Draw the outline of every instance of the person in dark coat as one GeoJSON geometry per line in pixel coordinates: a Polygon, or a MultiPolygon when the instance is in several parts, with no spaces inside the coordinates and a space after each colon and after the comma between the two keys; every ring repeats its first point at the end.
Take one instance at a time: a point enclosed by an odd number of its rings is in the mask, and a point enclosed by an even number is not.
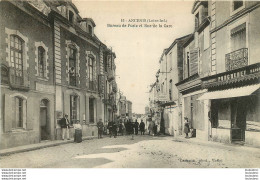
{"type": "Polygon", "coordinates": [[[128,136],[129,132],[129,123],[128,119],[125,123],[126,133],[128,136]]]}
{"type": "Polygon", "coordinates": [[[82,127],[80,123],[80,120],[77,120],[75,125],[74,126],[75,131],[74,138],[74,142],[80,143],[81,141],[82,143],[82,127]]]}
{"type": "Polygon", "coordinates": [[[113,127],[113,123],[114,122],[110,121],[108,122],[108,126],[110,138],[112,137],[113,127]]]}
{"type": "Polygon", "coordinates": [[[102,138],[104,125],[103,124],[102,120],[101,118],[97,124],[98,130],[98,139],[101,138],[102,138]]]}
{"type": "Polygon", "coordinates": [[[140,127],[141,136],[142,135],[144,135],[145,129],[145,125],[142,119],[139,127],[140,127]]]}
{"type": "Polygon", "coordinates": [[[113,130],[114,138],[118,137],[117,136],[117,127],[118,127],[116,122],[113,122],[113,130]]]}
{"type": "Polygon", "coordinates": [[[135,135],[137,135],[138,134],[139,124],[136,119],[134,126],[136,127],[134,127],[135,131],[135,135]]]}
{"type": "Polygon", "coordinates": [[[69,115],[65,114],[64,119],[63,117],[60,121],[60,125],[62,129],[62,139],[63,141],[65,137],[65,133],[66,133],[68,141],[69,140],[70,140],[69,134],[70,122],[68,118],[68,116],[69,115]]]}
{"type": "Polygon", "coordinates": [[[184,132],[186,135],[185,139],[186,138],[188,138],[188,134],[190,131],[188,119],[189,118],[185,117],[184,131],[184,132]]]}
{"type": "Polygon", "coordinates": [[[129,133],[132,137],[131,140],[134,140],[134,134],[135,124],[130,122],[129,123],[129,133]]]}

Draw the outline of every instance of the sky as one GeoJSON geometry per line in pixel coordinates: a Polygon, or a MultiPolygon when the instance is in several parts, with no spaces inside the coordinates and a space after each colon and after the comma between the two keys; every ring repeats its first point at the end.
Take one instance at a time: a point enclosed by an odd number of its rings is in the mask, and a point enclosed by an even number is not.
{"type": "Polygon", "coordinates": [[[133,113],[145,113],[145,108],[149,102],[149,93],[150,85],[155,82],[156,79],[155,74],[159,68],[159,59],[164,49],[169,47],[175,39],[186,35],[192,33],[194,29],[194,18],[191,12],[193,1],[103,1],[73,0],[73,2],[77,7],[82,18],[87,17],[93,19],[96,25],[94,32],[98,38],[116,53],[116,57],[115,61],[116,65],[116,79],[119,89],[128,100],[132,101],[132,109],[133,113]],[[130,22],[133,19],[165,20],[168,22],[130,22]],[[152,25],[154,24],[158,26],[154,28],[150,27],[144,27],[144,24],[152,25]],[[107,27],[108,24],[115,25],[121,25],[121,27],[107,27]],[[132,25],[136,25],[139,27],[128,27],[128,24],[132,25]],[[171,25],[173,27],[164,27],[164,24],[171,25]],[[125,22],[120,22],[122,18],[125,22]],[[123,23],[127,27],[122,27],[123,23]],[[163,27],[159,28],[160,23],[163,27]],[[142,28],[138,26],[142,24],[142,28]]]}

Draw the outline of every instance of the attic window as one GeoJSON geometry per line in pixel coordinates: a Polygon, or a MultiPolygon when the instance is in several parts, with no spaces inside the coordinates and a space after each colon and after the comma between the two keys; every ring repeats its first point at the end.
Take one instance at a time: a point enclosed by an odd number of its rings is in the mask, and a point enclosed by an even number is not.
{"type": "Polygon", "coordinates": [[[74,13],[71,11],[69,11],[69,22],[73,23],[73,21],[74,13]]]}
{"type": "Polygon", "coordinates": [[[92,26],[90,25],[88,25],[88,31],[91,35],[93,31],[92,29],[92,26]]]}

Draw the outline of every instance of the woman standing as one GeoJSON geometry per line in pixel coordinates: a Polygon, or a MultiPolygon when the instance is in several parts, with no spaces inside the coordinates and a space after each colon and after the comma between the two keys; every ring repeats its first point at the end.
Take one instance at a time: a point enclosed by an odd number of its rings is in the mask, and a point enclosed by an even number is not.
{"type": "Polygon", "coordinates": [[[74,138],[74,142],[80,143],[81,141],[82,143],[82,125],[81,127],[80,122],[81,121],[77,120],[75,126],[74,124],[75,133],[74,138]]]}
{"type": "Polygon", "coordinates": [[[185,119],[184,130],[185,135],[186,133],[186,137],[184,138],[188,138],[188,134],[190,131],[188,119],[187,117],[183,118],[185,119]]]}

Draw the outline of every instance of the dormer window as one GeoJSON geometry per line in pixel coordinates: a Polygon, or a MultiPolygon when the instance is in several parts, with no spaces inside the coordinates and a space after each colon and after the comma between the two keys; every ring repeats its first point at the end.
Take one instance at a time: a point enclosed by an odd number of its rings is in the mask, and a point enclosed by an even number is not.
{"type": "Polygon", "coordinates": [[[200,23],[199,20],[199,14],[198,12],[195,16],[195,29],[197,29],[198,28],[200,23]]]}
{"type": "Polygon", "coordinates": [[[88,25],[88,32],[92,35],[93,32],[92,27],[91,25],[88,25]]]}
{"type": "Polygon", "coordinates": [[[71,11],[69,11],[69,22],[73,23],[73,21],[74,13],[71,11]]]}

